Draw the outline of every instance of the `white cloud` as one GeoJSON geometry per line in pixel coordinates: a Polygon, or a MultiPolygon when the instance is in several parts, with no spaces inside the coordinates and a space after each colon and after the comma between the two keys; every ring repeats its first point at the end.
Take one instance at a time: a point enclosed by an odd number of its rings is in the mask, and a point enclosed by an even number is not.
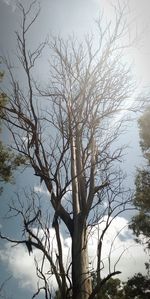
{"type": "MultiPolygon", "coordinates": [[[[109,255],[112,242],[114,239],[111,256],[111,270],[113,271],[114,264],[117,262],[118,258],[124,250],[124,253],[119,262],[116,269],[122,271],[122,275],[118,276],[123,280],[126,280],[130,275],[130,277],[135,273],[139,272],[143,272],[145,268],[144,263],[146,260],[146,255],[143,250],[142,246],[136,244],[133,239],[131,234],[129,233],[126,219],[119,217],[117,217],[112,224],[109,229],[104,239],[103,244],[103,249],[102,253],[103,261],[105,267],[103,271],[104,276],[108,274],[108,255],[109,255]],[[116,235],[123,226],[124,228],[119,235],[115,238],[116,235]]],[[[22,288],[28,288],[34,292],[37,286],[37,278],[35,270],[34,256],[38,261],[40,265],[42,259],[42,255],[40,251],[36,249],[33,250],[33,254],[29,255],[26,248],[22,244],[21,246],[11,247],[10,244],[6,244],[5,249],[0,251],[0,257],[1,261],[5,262],[15,278],[16,278],[22,288]]],[[[91,232],[91,236],[89,242],[89,253],[91,265],[94,267],[96,266],[97,242],[97,238],[98,230],[92,228],[91,232]]],[[[71,238],[68,237],[64,238],[61,236],[64,261],[66,266],[70,263],[71,242],[71,238]]],[[[51,251],[53,247],[54,260],[57,249],[56,242],[55,233],[54,229],[50,229],[50,237],[51,251]]],[[[57,287],[56,281],[53,275],[50,279],[53,289],[57,287]]],[[[46,274],[49,270],[49,263],[47,262],[45,264],[44,271],[46,274]]],[[[103,227],[104,229],[105,222],[98,226],[100,232],[103,227]]],[[[38,233],[40,233],[42,237],[42,231],[38,233]]]]}
{"type": "Polygon", "coordinates": [[[0,250],[0,258],[3,262],[7,263],[8,267],[12,273],[19,283],[20,286],[23,287],[32,288],[34,291],[36,288],[36,274],[34,264],[34,260],[33,255],[29,257],[25,249],[22,245],[16,247],[12,247],[7,243],[5,246],[4,250],[0,250]]]}
{"type": "MultiPolygon", "coordinates": [[[[103,276],[107,275],[108,271],[109,262],[108,261],[108,257],[110,254],[111,270],[112,272],[116,263],[117,263],[115,270],[119,270],[123,273],[118,277],[125,281],[128,277],[133,275],[138,272],[145,272],[145,266],[144,264],[147,258],[147,257],[142,246],[136,243],[132,234],[128,228],[128,222],[125,218],[121,217],[116,217],[118,218],[114,219],[107,232],[105,235],[103,242],[102,258],[104,265],[103,276]],[[118,262],[119,256],[120,260],[118,262]]],[[[95,268],[96,262],[96,257],[94,260],[94,251],[96,253],[96,247],[98,236],[98,229],[93,228],[91,232],[92,239],[91,237],[89,244],[89,254],[91,258],[92,264],[95,268]]],[[[106,217],[101,225],[98,226],[100,231],[105,227],[105,223],[106,217]]]]}
{"type": "Polygon", "coordinates": [[[10,5],[11,0],[3,0],[4,3],[8,5],[10,5]]]}
{"type": "Polygon", "coordinates": [[[34,192],[43,194],[48,195],[49,195],[49,193],[47,189],[43,189],[45,188],[41,185],[36,185],[38,186],[34,186],[34,192]]]}
{"type": "MultiPolygon", "coordinates": [[[[41,251],[37,249],[33,249],[33,253],[29,256],[27,248],[23,245],[21,244],[17,246],[11,246],[11,244],[10,243],[6,243],[4,249],[0,250],[0,260],[7,265],[7,266],[9,270],[13,275],[13,277],[17,280],[20,287],[23,288],[30,290],[34,293],[37,289],[37,283],[41,286],[42,286],[42,282],[37,278],[35,264],[35,257],[38,262],[38,266],[40,267],[42,263],[43,257],[41,251]]],[[[53,259],[55,264],[57,263],[56,260],[57,245],[56,244],[55,230],[53,228],[49,230],[50,239],[49,242],[51,247],[49,251],[53,250],[53,259]]],[[[65,263],[66,263],[68,255],[69,250],[68,246],[64,245],[64,241],[62,237],[63,236],[59,236],[61,237],[62,247],[64,255],[65,263]]],[[[57,285],[56,280],[54,275],[52,275],[50,279],[50,286],[52,290],[52,292],[57,289],[57,285]]],[[[50,266],[48,261],[46,260],[44,264],[44,269],[43,271],[45,274],[48,273],[48,277],[51,275],[47,272],[50,270],[50,266]]],[[[38,236],[42,238],[43,234],[42,230],[38,232],[38,236]]],[[[34,231],[35,235],[37,233],[37,229],[35,227],[34,231]]],[[[44,237],[43,239],[43,245],[44,243],[44,237]]]]}
{"type": "Polygon", "coordinates": [[[16,1],[14,0],[2,0],[5,4],[11,7],[13,13],[15,11],[16,7],[16,1]]]}

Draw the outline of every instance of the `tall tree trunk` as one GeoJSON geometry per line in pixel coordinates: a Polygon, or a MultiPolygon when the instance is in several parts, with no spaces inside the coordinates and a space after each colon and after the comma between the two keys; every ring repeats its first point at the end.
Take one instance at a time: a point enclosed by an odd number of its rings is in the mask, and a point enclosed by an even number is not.
{"type": "Polygon", "coordinates": [[[87,231],[86,227],[83,227],[81,216],[82,215],[78,215],[76,220],[75,221],[74,230],[72,240],[72,274],[73,290],[73,294],[72,298],[75,299],[88,299],[92,291],[91,277],[89,271],[88,251],[87,244],[87,231]]]}
{"type": "Polygon", "coordinates": [[[71,104],[69,102],[68,106],[69,124],[70,137],[71,159],[71,166],[72,188],[73,215],[73,222],[72,245],[72,278],[73,290],[72,299],[88,299],[92,291],[91,279],[89,271],[88,251],[87,244],[87,230],[85,220],[87,215],[85,207],[86,197],[86,192],[84,176],[84,169],[83,169],[81,153],[82,152],[81,145],[82,144],[81,139],[81,134],[79,124],[77,120],[76,127],[76,132],[72,128],[72,124],[71,119],[74,117],[71,104]]]}

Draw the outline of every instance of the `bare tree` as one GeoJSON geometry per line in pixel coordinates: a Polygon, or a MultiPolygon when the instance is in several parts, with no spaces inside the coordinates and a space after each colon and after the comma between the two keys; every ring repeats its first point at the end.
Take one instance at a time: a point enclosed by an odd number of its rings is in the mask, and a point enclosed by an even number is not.
{"type": "MultiPolygon", "coordinates": [[[[95,298],[104,283],[112,276],[121,272],[110,268],[108,275],[104,278],[100,277],[103,268],[102,255],[103,238],[114,218],[127,208],[130,201],[130,194],[122,187],[123,177],[118,165],[122,155],[123,146],[117,146],[117,141],[124,123],[120,115],[122,110],[131,106],[133,87],[130,69],[121,60],[124,48],[120,41],[126,29],[123,20],[124,9],[117,7],[115,24],[109,23],[103,28],[101,19],[97,22],[98,34],[96,42],[93,36],[86,36],[83,42],[77,42],[74,37],[64,41],[60,37],[52,39],[47,43],[51,56],[49,85],[45,88],[41,87],[36,80],[36,73],[34,69],[46,43],[40,44],[38,48],[32,51],[27,48],[27,36],[30,29],[38,17],[39,9],[31,20],[30,15],[35,4],[34,1],[26,11],[20,3],[19,8],[22,14],[21,31],[16,33],[18,58],[25,74],[24,87],[21,87],[20,81],[16,79],[11,63],[8,59],[4,59],[10,76],[10,90],[5,91],[9,101],[5,108],[4,120],[12,135],[14,143],[12,147],[28,159],[28,163],[33,169],[35,173],[45,185],[49,193],[50,204],[49,208],[54,210],[53,221],[43,215],[42,202],[36,206],[33,193],[26,208],[19,198],[19,208],[14,205],[10,208],[23,218],[24,233],[22,240],[13,240],[0,234],[2,238],[17,244],[24,243],[31,255],[33,248],[38,248],[43,254],[43,260],[40,266],[36,261],[37,274],[44,283],[45,298],[51,298],[51,293],[49,287],[49,279],[51,275],[55,275],[61,298],[86,299],[95,298]],[[97,224],[103,222],[107,215],[104,228],[99,234],[97,249],[97,285],[92,290],[92,283],[91,272],[94,270],[89,267],[88,244],[91,228],[97,224]],[[60,220],[64,223],[72,240],[71,251],[71,262],[66,269],[65,265],[60,234],[60,220]],[[51,224],[55,230],[57,245],[57,252],[52,252],[49,228],[51,224]],[[45,259],[49,262],[49,273],[44,273],[44,267],[45,259]]],[[[41,291],[39,286],[36,295],[41,291]]]]}

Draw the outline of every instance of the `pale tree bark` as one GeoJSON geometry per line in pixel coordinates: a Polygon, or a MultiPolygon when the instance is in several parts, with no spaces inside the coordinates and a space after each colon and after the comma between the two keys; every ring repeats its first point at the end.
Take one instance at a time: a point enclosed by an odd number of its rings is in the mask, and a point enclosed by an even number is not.
{"type": "MultiPolygon", "coordinates": [[[[69,102],[68,106],[69,124],[70,143],[71,151],[71,166],[72,188],[73,210],[73,224],[72,247],[72,265],[73,297],[71,298],[88,298],[92,290],[91,279],[89,271],[89,266],[87,244],[87,238],[86,215],[85,205],[86,201],[86,188],[85,183],[86,181],[84,175],[84,170],[81,156],[82,150],[81,146],[82,144],[81,135],[82,131],[81,127],[78,122],[81,121],[77,120],[74,131],[72,131],[72,126],[71,124],[73,116],[73,110],[69,102]]],[[[79,109],[79,119],[82,117],[79,109]]]]}
{"type": "MultiPolygon", "coordinates": [[[[104,236],[113,219],[128,207],[131,198],[127,192],[123,190],[120,172],[115,167],[115,162],[121,159],[123,147],[112,148],[120,134],[120,130],[123,123],[122,119],[117,121],[115,117],[122,111],[132,95],[133,87],[129,68],[119,62],[124,49],[119,42],[125,28],[125,24],[122,19],[124,9],[116,8],[116,22],[112,29],[110,22],[103,30],[102,23],[98,22],[99,36],[97,50],[92,36],[86,36],[82,43],[77,43],[72,37],[65,41],[58,37],[47,43],[50,52],[53,56],[53,60],[50,66],[51,73],[49,86],[43,89],[35,78],[34,68],[46,43],[41,44],[35,51],[29,51],[27,44],[27,34],[38,16],[39,10],[33,19],[29,19],[30,13],[35,4],[34,1],[27,11],[19,4],[22,15],[21,32],[17,32],[18,52],[18,57],[25,74],[24,89],[16,78],[11,65],[7,59],[3,59],[10,74],[11,90],[4,91],[8,97],[8,105],[4,109],[4,120],[13,137],[13,148],[28,159],[28,163],[33,169],[35,173],[45,185],[49,194],[50,203],[49,208],[54,210],[54,217],[52,222],[45,220],[42,213],[38,212],[40,208],[30,205],[25,210],[22,204],[20,208],[12,207],[13,211],[22,216],[24,228],[24,240],[13,240],[1,234],[1,238],[19,244],[25,244],[31,252],[33,247],[39,249],[43,255],[43,263],[41,268],[37,267],[38,276],[44,281],[45,298],[50,298],[50,294],[47,275],[44,271],[44,263],[46,258],[49,262],[51,275],[55,275],[61,298],[86,299],[92,299],[100,290],[103,284],[112,276],[119,273],[113,270],[106,278],[101,279],[102,264],[101,255],[104,236]],[[88,245],[88,240],[90,228],[102,221],[107,214],[107,219],[105,227],[98,238],[97,253],[97,286],[92,290],[92,283],[91,270],[89,266],[88,245]],[[71,258],[71,264],[65,269],[60,233],[60,219],[66,227],[72,241],[71,258]],[[49,231],[50,222],[55,230],[58,251],[52,255],[49,231]],[[71,192],[67,207],[64,204],[64,197],[68,195],[68,187],[71,192]],[[43,231],[43,239],[40,235],[41,230],[43,231]],[[32,230],[37,226],[37,231],[32,230]],[[54,263],[58,260],[58,266],[54,263]],[[29,237],[27,241],[26,232],[29,237]]],[[[41,292],[39,287],[37,295],[41,292]]]]}

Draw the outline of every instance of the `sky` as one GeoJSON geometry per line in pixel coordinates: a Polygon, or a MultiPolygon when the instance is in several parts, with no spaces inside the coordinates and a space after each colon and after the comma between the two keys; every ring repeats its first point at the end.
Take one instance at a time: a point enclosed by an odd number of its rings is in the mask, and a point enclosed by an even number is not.
{"type": "MultiPolygon", "coordinates": [[[[84,34],[94,29],[94,21],[98,16],[101,10],[108,19],[112,18],[112,8],[111,3],[114,1],[100,0],[43,0],[40,2],[41,10],[39,18],[29,37],[29,42],[32,47],[36,45],[48,35],[59,35],[65,37],[73,33],[78,39],[82,40],[84,34]]],[[[146,90],[150,84],[150,77],[149,73],[150,65],[150,4],[149,0],[130,0],[128,4],[127,25],[128,23],[131,38],[136,35],[136,40],[132,47],[127,52],[126,60],[132,63],[132,70],[137,82],[138,91],[144,87],[146,90]]],[[[17,290],[15,294],[16,299],[29,297],[35,291],[37,282],[34,267],[34,255],[29,256],[25,248],[21,246],[12,247],[8,244],[1,243],[0,255],[1,265],[0,281],[2,281],[10,275],[13,275],[7,284],[7,289],[9,296],[17,290]]],[[[126,248],[125,253],[119,263],[123,273],[120,277],[124,280],[128,277],[139,271],[144,271],[144,263],[146,256],[142,247],[137,245],[133,240],[133,236],[127,227],[127,219],[122,217],[117,217],[106,238],[105,251],[103,254],[103,258],[106,264],[107,269],[107,257],[110,247],[110,241],[118,231],[118,227],[126,227],[116,239],[112,253],[112,264],[115,264],[118,255],[126,248]]],[[[19,18],[15,0],[0,0],[0,48],[1,54],[9,54],[11,58],[16,52],[15,32],[19,26],[19,18]]],[[[17,229],[19,222],[11,220],[4,219],[7,209],[9,201],[12,197],[13,192],[21,188],[25,181],[27,185],[33,185],[36,192],[44,196],[46,203],[47,197],[46,190],[41,187],[35,178],[31,180],[33,174],[31,170],[30,172],[21,174],[18,170],[15,175],[15,184],[11,186],[10,184],[7,185],[0,201],[0,222],[3,231],[14,236],[18,233],[17,229]]],[[[134,181],[134,175],[137,167],[143,163],[142,157],[139,146],[138,129],[136,121],[134,121],[125,135],[121,137],[123,142],[127,142],[129,146],[129,154],[125,155],[123,166],[128,175],[129,181],[134,181]]],[[[42,80],[46,79],[48,66],[46,58],[42,57],[42,65],[37,76],[42,76],[42,80]]],[[[94,264],[95,246],[96,235],[92,237],[89,245],[90,261],[94,264]]],[[[70,239],[64,235],[62,237],[64,252],[67,257],[70,250],[70,239]]],[[[33,252],[40,259],[39,252],[33,252]]],[[[20,2],[28,4],[30,0],[20,2]]],[[[53,238],[53,230],[51,230],[51,235],[53,238]]],[[[55,280],[52,284],[55,285],[55,280]]],[[[124,2],[120,0],[120,3],[124,2]]]]}

